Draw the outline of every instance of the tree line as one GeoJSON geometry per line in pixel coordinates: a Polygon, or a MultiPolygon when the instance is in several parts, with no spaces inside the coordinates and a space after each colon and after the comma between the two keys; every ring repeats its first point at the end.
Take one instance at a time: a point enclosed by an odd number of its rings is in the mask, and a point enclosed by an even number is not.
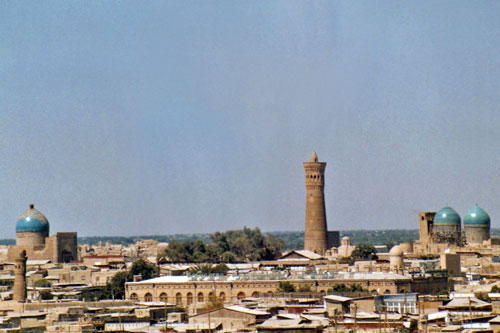
{"type": "Polygon", "coordinates": [[[283,240],[269,234],[263,234],[259,228],[252,229],[245,227],[244,229],[219,232],[210,235],[210,243],[203,242],[202,240],[194,240],[174,241],[170,242],[164,254],[165,259],[169,262],[178,263],[232,263],[253,261],[272,260],[279,258],[283,247],[283,240]]]}

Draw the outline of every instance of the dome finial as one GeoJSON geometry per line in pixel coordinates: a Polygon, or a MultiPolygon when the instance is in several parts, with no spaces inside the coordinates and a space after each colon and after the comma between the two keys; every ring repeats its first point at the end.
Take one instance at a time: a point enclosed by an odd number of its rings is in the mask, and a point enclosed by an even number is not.
{"type": "Polygon", "coordinates": [[[310,162],[318,162],[318,157],[315,151],[313,151],[310,159],[310,162]]]}

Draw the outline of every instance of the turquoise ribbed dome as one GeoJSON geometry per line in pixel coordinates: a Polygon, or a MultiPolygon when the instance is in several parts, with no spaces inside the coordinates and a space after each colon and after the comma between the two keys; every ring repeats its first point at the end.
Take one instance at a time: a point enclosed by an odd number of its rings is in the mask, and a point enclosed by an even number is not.
{"type": "Polygon", "coordinates": [[[47,233],[48,235],[49,229],[49,224],[47,219],[42,213],[35,209],[34,210],[34,205],[30,205],[30,209],[29,209],[20,216],[16,224],[16,233],[21,232],[34,232],[47,233]]]}
{"type": "Polygon", "coordinates": [[[477,205],[476,205],[472,208],[465,214],[464,219],[464,225],[479,225],[490,226],[490,216],[481,208],[477,205]]]}
{"type": "Polygon", "coordinates": [[[457,212],[452,208],[447,206],[437,212],[434,218],[434,225],[460,225],[461,221],[461,219],[457,212]]]}

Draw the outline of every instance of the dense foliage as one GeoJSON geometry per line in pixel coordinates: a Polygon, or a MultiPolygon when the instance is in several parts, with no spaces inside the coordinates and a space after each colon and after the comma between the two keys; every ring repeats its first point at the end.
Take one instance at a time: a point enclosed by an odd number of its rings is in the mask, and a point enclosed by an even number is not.
{"type": "Polygon", "coordinates": [[[228,272],[229,268],[224,264],[222,263],[214,265],[210,264],[203,264],[197,265],[193,267],[188,271],[193,274],[220,274],[224,275],[228,272]]]}
{"type": "Polygon", "coordinates": [[[232,230],[224,232],[216,232],[210,236],[211,243],[207,244],[200,240],[194,240],[176,241],[170,242],[165,254],[170,262],[183,263],[189,262],[200,263],[204,262],[209,263],[229,263],[264,260],[273,260],[280,256],[283,245],[283,241],[271,235],[264,235],[259,228],[251,229],[246,227],[241,230],[232,230]]]}
{"type": "Polygon", "coordinates": [[[158,274],[158,268],[154,265],[142,259],[137,259],[132,265],[129,271],[128,270],[127,279],[128,281],[132,281],[134,276],[136,275],[140,275],[143,280],[149,279],[157,276],[158,274]]]}
{"type": "Polygon", "coordinates": [[[295,292],[296,290],[295,286],[288,281],[280,281],[279,284],[277,291],[277,292],[286,293],[295,292]]]}
{"type": "Polygon", "coordinates": [[[375,247],[373,245],[369,244],[360,244],[356,246],[356,248],[352,251],[351,256],[351,258],[356,261],[357,260],[368,260],[377,259],[377,256],[375,255],[376,251],[375,247]]]}
{"type": "Polygon", "coordinates": [[[361,286],[362,285],[357,284],[353,284],[348,286],[343,283],[341,283],[336,285],[332,288],[327,291],[328,294],[337,293],[362,292],[365,291],[368,291],[361,286]]]}
{"type": "Polygon", "coordinates": [[[40,279],[34,282],[34,284],[35,287],[51,287],[52,285],[52,283],[48,280],[44,279],[40,279]]]}

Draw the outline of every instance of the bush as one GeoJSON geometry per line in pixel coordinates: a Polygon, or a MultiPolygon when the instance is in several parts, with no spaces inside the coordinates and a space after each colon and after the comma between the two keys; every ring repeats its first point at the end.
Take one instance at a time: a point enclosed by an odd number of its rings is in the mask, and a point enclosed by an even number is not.
{"type": "Polygon", "coordinates": [[[343,283],[341,283],[336,285],[328,290],[328,294],[335,293],[344,293],[355,292],[359,292],[368,291],[359,284],[353,284],[349,286],[343,283]]]}
{"type": "Polygon", "coordinates": [[[286,293],[295,292],[296,290],[295,286],[288,281],[280,281],[279,284],[277,291],[282,293],[286,293]]]}
{"type": "Polygon", "coordinates": [[[51,287],[52,285],[53,284],[49,281],[44,279],[41,279],[34,282],[34,284],[35,287],[51,287]]]}
{"type": "Polygon", "coordinates": [[[214,265],[210,264],[203,264],[197,265],[191,268],[189,271],[194,274],[200,273],[201,274],[221,274],[225,275],[228,271],[229,269],[226,264],[221,263],[221,264],[214,265]]]}
{"type": "Polygon", "coordinates": [[[51,292],[47,291],[42,291],[40,294],[40,298],[43,300],[49,300],[53,299],[53,296],[51,292]]]}
{"type": "Polygon", "coordinates": [[[371,260],[379,258],[375,255],[376,251],[375,247],[371,244],[360,244],[352,251],[351,256],[354,260],[371,260]]]}
{"type": "Polygon", "coordinates": [[[305,293],[310,292],[312,291],[310,286],[308,285],[303,285],[298,288],[298,292],[303,292],[305,293]]]}

